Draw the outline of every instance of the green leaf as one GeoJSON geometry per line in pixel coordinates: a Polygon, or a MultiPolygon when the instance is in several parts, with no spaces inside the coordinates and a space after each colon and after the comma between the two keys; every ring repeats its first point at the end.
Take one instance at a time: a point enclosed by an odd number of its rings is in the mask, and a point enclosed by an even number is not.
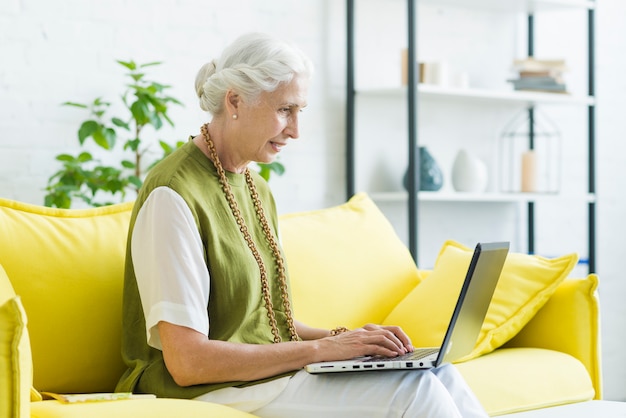
{"type": "Polygon", "coordinates": [[[69,101],[61,104],[61,105],[66,106],[70,106],[87,109],[88,107],[87,105],[79,103],[73,102],[69,102],[69,101]]]}
{"type": "Polygon", "coordinates": [[[102,130],[98,130],[92,134],[92,136],[96,144],[101,147],[107,150],[111,149],[108,141],[102,130]]]}
{"type": "Polygon", "coordinates": [[[83,122],[79,129],[78,134],[79,142],[82,146],[86,138],[93,135],[100,127],[99,122],[92,120],[88,120],[83,122]]]}
{"type": "Polygon", "coordinates": [[[56,160],[61,161],[74,161],[75,159],[72,155],[66,154],[61,154],[56,156],[56,160]]]}
{"type": "Polygon", "coordinates": [[[121,163],[124,168],[130,169],[134,169],[136,166],[136,164],[132,162],[127,160],[125,160],[121,161],[121,163]]]}
{"type": "Polygon", "coordinates": [[[164,112],[162,115],[163,118],[167,120],[166,121],[170,124],[169,125],[173,127],[174,125],[173,121],[170,119],[168,115],[164,112]]]}
{"type": "Polygon", "coordinates": [[[148,110],[146,104],[138,100],[133,103],[130,108],[133,117],[136,121],[137,125],[143,126],[149,122],[149,118],[147,116],[148,110]]]}
{"type": "Polygon", "coordinates": [[[279,162],[276,161],[269,164],[272,171],[278,175],[283,175],[285,171],[285,168],[283,164],[279,162]]]}
{"type": "Polygon", "coordinates": [[[141,140],[138,138],[136,138],[132,140],[129,140],[125,143],[124,148],[125,150],[130,148],[133,151],[137,151],[141,143],[141,140]]]}
{"type": "Polygon", "coordinates": [[[153,93],[160,93],[164,90],[170,87],[171,86],[160,84],[161,83],[152,82],[150,85],[151,90],[155,92],[153,93]]]}
{"type": "Polygon", "coordinates": [[[99,98],[94,99],[93,104],[94,107],[103,107],[101,106],[107,107],[111,105],[111,104],[112,103],[103,101],[101,97],[97,97],[99,98]]]}
{"type": "Polygon", "coordinates": [[[166,97],[165,99],[169,102],[179,105],[183,107],[184,107],[184,104],[178,100],[172,97],[166,97]]]}
{"type": "Polygon", "coordinates": [[[271,163],[258,163],[259,169],[259,174],[267,181],[269,181],[270,176],[272,172],[276,173],[278,175],[284,174],[285,170],[284,165],[279,162],[275,161],[271,163]]]}
{"type": "Polygon", "coordinates": [[[78,157],[77,160],[82,163],[90,161],[94,160],[93,159],[92,155],[88,152],[81,152],[78,157]]]}
{"type": "Polygon", "coordinates": [[[162,65],[162,61],[153,61],[155,62],[151,62],[145,63],[140,65],[140,68],[144,68],[150,66],[162,65]]]}
{"type": "Polygon", "coordinates": [[[156,129],[154,130],[160,130],[162,126],[163,125],[162,120],[158,115],[157,113],[153,113],[151,116],[150,120],[150,124],[156,129]]]}
{"type": "Polygon", "coordinates": [[[131,60],[132,61],[124,62],[126,61],[117,60],[117,62],[131,71],[137,69],[137,66],[135,62],[131,60]]]}
{"type": "Polygon", "coordinates": [[[115,117],[111,120],[114,125],[125,129],[129,131],[130,131],[130,127],[129,124],[118,118],[115,117]]]}
{"type": "Polygon", "coordinates": [[[117,136],[117,135],[114,129],[110,128],[106,128],[103,132],[107,142],[109,144],[109,148],[106,149],[110,149],[114,148],[116,142],[117,136]]]}
{"type": "Polygon", "coordinates": [[[160,147],[161,147],[165,154],[166,155],[170,154],[173,150],[173,147],[169,144],[162,140],[159,140],[160,147]]]}
{"type": "Polygon", "coordinates": [[[142,184],[142,181],[136,176],[129,176],[128,181],[132,184],[137,188],[141,188],[142,184]]]}
{"type": "Polygon", "coordinates": [[[270,176],[271,172],[268,166],[264,164],[263,165],[259,164],[259,175],[267,181],[269,181],[270,176]]]}

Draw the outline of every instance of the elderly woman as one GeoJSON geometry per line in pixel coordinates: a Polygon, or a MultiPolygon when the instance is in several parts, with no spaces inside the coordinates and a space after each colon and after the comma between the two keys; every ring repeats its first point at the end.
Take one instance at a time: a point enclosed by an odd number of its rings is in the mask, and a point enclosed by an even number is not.
{"type": "Polygon", "coordinates": [[[202,66],[195,81],[201,108],[212,115],[211,122],[201,126],[200,133],[150,171],[137,199],[130,225],[125,274],[123,356],[128,367],[117,390],[156,394],[162,397],[194,398],[233,406],[262,417],[317,417],[322,414],[339,417],[389,416],[424,417],[482,417],[487,415],[453,366],[445,366],[429,371],[406,371],[317,376],[301,370],[308,363],[329,360],[342,360],[364,355],[397,356],[413,350],[409,338],[400,328],[369,325],[351,331],[341,328],[330,330],[311,328],[293,318],[287,269],[278,239],[277,209],[267,183],[247,166],[252,162],[271,162],[288,143],[299,136],[298,115],[306,105],[307,90],[312,71],[310,61],[295,47],[260,33],[243,36],[227,47],[220,58],[202,66]]]}

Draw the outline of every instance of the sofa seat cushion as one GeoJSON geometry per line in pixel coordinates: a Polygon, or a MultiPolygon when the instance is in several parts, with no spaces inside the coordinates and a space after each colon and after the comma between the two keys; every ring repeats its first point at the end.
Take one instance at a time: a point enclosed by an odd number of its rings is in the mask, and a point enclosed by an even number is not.
{"type": "Polygon", "coordinates": [[[213,417],[226,418],[249,418],[254,416],[222,405],[198,401],[173,399],[137,399],[131,400],[67,404],[54,400],[33,403],[31,407],[31,418],[108,418],[112,417],[119,418],[134,418],[139,417],[162,418],[180,417],[191,418],[209,418],[213,417]]]}
{"type": "Polygon", "coordinates": [[[456,365],[463,376],[489,414],[494,416],[534,409],[590,400],[594,398],[594,389],[589,375],[582,362],[567,354],[552,350],[533,348],[500,348],[487,355],[456,365]]]}

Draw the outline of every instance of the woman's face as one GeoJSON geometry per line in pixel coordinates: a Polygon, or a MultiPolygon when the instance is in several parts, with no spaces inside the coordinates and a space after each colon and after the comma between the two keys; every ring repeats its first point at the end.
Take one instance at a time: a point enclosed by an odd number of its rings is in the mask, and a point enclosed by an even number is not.
{"type": "Polygon", "coordinates": [[[239,151],[241,160],[267,163],[272,162],[291,137],[294,139],[299,137],[299,128],[298,124],[299,114],[306,105],[306,99],[308,88],[308,79],[296,76],[291,82],[281,84],[274,92],[263,92],[255,103],[247,103],[242,100],[237,109],[238,119],[234,122],[239,132],[238,139],[239,151]]]}

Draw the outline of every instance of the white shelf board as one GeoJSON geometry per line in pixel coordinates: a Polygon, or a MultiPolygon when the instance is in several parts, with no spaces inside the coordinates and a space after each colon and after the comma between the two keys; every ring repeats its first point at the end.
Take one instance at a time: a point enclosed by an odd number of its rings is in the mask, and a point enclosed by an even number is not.
{"type": "Polygon", "coordinates": [[[423,3],[438,5],[445,5],[470,8],[508,12],[530,12],[546,10],[581,9],[595,9],[596,2],[592,0],[417,0],[423,3]]]}
{"type": "MultiPolygon", "coordinates": [[[[580,97],[567,94],[525,91],[491,90],[487,89],[465,88],[451,88],[425,84],[419,84],[418,89],[420,98],[442,98],[459,100],[478,100],[498,102],[506,102],[524,104],[528,106],[540,104],[581,105],[595,105],[595,98],[587,96],[580,97]]],[[[406,87],[399,87],[395,88],[377,88],[357,90],[357,94],[380,96],[405,96],[407,91],[406,87]]]]}
{"type": "MultiPolygon", "coordinates": [[[[422,202],[465,202],[488,203],[521,203],[556,200],[573,200],[587,202],[591,203],[596,201],[595,194],[576,195],[529,193],[505,193],[489,192],[481,193],[459,192],[429,192],[423,191],[418,193],[418,200],[422,202]]],[[[369,195],[374,201],[391,203],[396,202],[406,202],[408,198],[408,193],[403,191],[397,192],[385,192],[369,193],[369,195]]]]}

